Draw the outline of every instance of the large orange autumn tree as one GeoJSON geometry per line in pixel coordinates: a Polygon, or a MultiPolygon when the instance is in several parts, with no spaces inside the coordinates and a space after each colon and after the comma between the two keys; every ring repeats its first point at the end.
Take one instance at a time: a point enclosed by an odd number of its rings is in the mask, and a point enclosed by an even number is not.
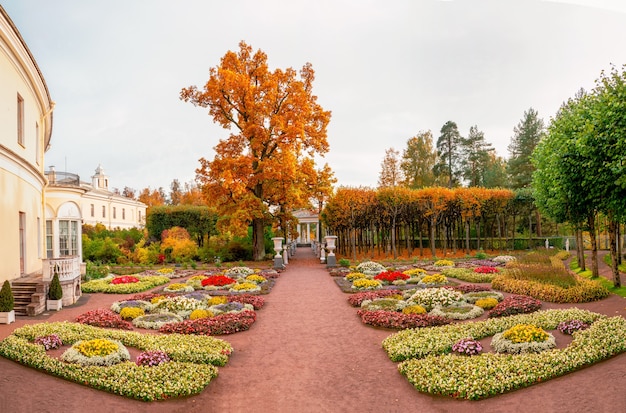
{"type": "Polygon", "coordinates": [[[328,151],[326,129],[330,119],[330,112],[322,109],[312,91],[314,71],[308,62],[299,72],[291,68],[270,70],[267,63],[267,55],[261,50],[253,52],[252,47],[241,41],[238,54],[229,50],[223,57],[219,66],[210,69],[210,76],[202,91],[195,86],[182,89],[180,98],[195,105],[207,108],[214,121],[232,132],[227,139],[221,139],[214,149],[216,153],[212,161],[201,158],[196,174],[204,194],[219,210],[223,225],[241,235],[251,223],[253,238],[253,259],[264,260],[264,227],[276,209],[289,209],[306,191],[306,178],[299,172],[300,166],[310,162],[316,154],[322,155],[328,151]]]}

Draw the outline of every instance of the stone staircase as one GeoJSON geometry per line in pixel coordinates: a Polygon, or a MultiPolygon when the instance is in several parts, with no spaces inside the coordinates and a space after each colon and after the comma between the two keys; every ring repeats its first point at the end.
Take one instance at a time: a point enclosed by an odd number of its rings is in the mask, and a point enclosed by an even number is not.
{"type": "Polygon", "coordinates": [[[15,314],[21,316],[34,316],[43,313],[46,309],[46,285],[41,278],[31,277],[17,279],[11,282],[11,286],[14,298],[14,306],[15,314]]]}

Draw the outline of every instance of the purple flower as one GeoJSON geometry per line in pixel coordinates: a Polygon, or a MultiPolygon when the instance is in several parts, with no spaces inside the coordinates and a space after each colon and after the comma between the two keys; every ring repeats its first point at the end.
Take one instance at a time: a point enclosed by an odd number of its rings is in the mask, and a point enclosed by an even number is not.
{"type": "Polygon", "coordinates": [[[482,350],[482,346],[480,342],[477,341],[472,338],[465,338],[456,342],[452,347],[452,351],[462,355],[466,355],[470,356],[479,354],[482,350]]]}
{"type": "Polygon", "coordinates": [[[164,352],[159,350],[152,351],[146,351],[141,353],[137,356],[136,363],[139,366],[147,366],[149,367],[156,366],[163,363],[171,361],[170,357],[164,352]]]}

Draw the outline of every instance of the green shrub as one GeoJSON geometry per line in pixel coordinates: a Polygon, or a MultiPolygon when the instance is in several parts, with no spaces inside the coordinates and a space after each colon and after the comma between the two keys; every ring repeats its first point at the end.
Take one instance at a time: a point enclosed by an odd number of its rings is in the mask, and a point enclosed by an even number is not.
{"type": "Polygon", "coordinates": [[[14,308],[14,298],[12,292],[11,286],[8,280],[5,280],[0,291],[0,312],[11,312],[14,308]]]}
{"type": "Polygon", "coordinates": [[[61,286],[58,273],[55,272],[49,287],[48,295],[48,299],[53,300],[58,300],[62,299],[63,295],[62,287],[61,286]]]}
{"type": "Polygon", "coordinates": [[[338,261],[339,266],[343,267],[347,267],[346,268],[350,266],[350,260],[345,258],[343,258],[338,261]]]}

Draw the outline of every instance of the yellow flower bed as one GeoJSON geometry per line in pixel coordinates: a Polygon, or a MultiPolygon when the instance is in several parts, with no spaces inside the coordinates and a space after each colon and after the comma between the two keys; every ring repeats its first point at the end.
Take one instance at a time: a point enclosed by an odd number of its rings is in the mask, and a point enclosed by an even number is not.
{"type": "Polygon", "coordinates": [[[189,317],[190,320],[193,320],[207,318],[213,317],[214,315],[211,311],[203,309],[196,309],[191,312],[191,313],[189,317]]]}
{"type": "Polygon", "coordinates": [[[120,317],[125,320],[132,320],[140,316],[141,316],[145,315],[145,311],[141,308],[137,307],[125,307],[121,309],[120,313],[120,317]]]}
{"type": "Polygon", "coordinates": [[[512,342],[515,343],[543,342],[548,339],[548,333],[542,329],[534,325],[530,324],[518,324],[503,332],[503,337],[512,342]]]}
{"type": "Polygon", "coordinates": [[[421,268],[413,268],[415,269],[411,269],[403,271],[403,274],[408,275],[411,277],[416,276],[418,276],[426,273],[426,270],[425,270],[421,268]]]}
{"type": "Polygon", "coordinates": [[[420,282],[426,284],[444,284],[448,283],[448,281],[447,277],[441,274],[437,273],[437,274],[428,275],[424,276],[420,282]]]}
{"type": "Polygon", "coordinates": [[[475,303],[475,305],[482,308],[486,310],[489,310],[493,308],[498,304],[498,300],[495,298],[488,297],[490,298],[486,298],[478,299],[475,303]]]}
{"type": "Polygon", "coordinates": [[[426,309],[420,305],[411,305],[402,309],[402,313],[405,314],[424,314],[426,313],[426,309]]]}
{"type": "Polygon", "coordinates": [[[366,278],[368,277],[364,274],[359,272],[350,272],[352,273],[348,273],[345,277],[348,281],[353,281],[359,279],[366,278]]]}
{"type": "Polygon", "coordinates": [[[103,339],[95,339],[91,340],[83,341],[80,343],[73,346],[78,352],[87,357],[104,357],[114,353],[114,352],[118,351],[118,345],[114,343],[109,340],[103,339]]]}
{"type": "Polygon", "coordinates": [[[171,268],[169,267],[165,267],[158,270],[157,269],[157,273],[165,275],[166,274],[173,274],[174,272],[175,271],[171,268]]]}
{"type": "Polygon", "coordinates": [[[210,306],[222,304],[226,304],[228,302],[228,298],[225,296],[214,296],[207,299],[207,305],[210,306]]]}
{"type": "Polygon", "coordinates": [[[434,263],[435,266],[454,266],[454,262],[450,260],[439,260],[434,263]]]}

